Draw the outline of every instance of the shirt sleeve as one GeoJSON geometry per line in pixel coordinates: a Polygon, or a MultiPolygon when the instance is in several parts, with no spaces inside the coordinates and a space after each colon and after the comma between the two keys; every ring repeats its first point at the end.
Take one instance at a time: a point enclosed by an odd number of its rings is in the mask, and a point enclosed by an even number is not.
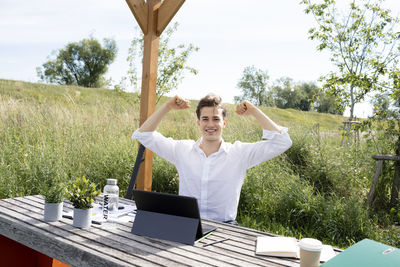
{"type": "Polygon", "coordinates": [[[257,165],[263,162],[271,159],[281,154],[291,147],[292,142],[288,133],[287,134],[288,128],[281,127],[281,133],[267,130],[263,129],[263,139],[269,139],[253,143],[241,143],[240,153],[242,158],[245,159],[245,163],[247,168],[248,169],[257,165]]]}
{"type": "Polygon", "coordinates": [[[150,132],[140,132],[137,129],[132,135],[132,140],[137,140],[147,148],[161,157],[175,165],[176,157],[176,153],[175,153],[177,141],[171,138],[167,138],[160,133],[156,131],[150,132]]]}

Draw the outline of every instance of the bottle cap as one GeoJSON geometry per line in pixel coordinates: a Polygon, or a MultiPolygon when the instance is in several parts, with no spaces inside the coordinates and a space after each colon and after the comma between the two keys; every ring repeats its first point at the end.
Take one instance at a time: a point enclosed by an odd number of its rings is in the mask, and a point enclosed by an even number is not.
{"type": "Polygon", "coordinates": [[[117,179],[107,179],[107,185],[117,185],[117,179]]]}

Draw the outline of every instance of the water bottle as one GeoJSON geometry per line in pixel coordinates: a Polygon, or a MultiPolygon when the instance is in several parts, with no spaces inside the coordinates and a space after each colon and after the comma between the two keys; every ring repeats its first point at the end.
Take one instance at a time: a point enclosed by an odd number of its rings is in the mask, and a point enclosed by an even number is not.
{"type": "Polygon", "coordinates": [[[103,198],[103,222],[102,224],[104,229],[112,229],[116,227],[116,223],[118,218],[118,204],[119,192],[119,188],[117,185],[117,180],[115,179],[107,179],[107,183],[104,188],[103,193],[104,193],[103,198]]]}

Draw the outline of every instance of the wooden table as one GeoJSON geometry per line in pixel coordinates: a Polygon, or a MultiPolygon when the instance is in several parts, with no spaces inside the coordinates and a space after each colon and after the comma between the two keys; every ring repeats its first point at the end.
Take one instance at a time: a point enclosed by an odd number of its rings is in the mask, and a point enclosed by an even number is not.
{"type": "MultiPolygon", "coordinates": [[[[133,222],[119,223],[117,229],[109,230],[103,230],[100,225],[93,224],[91,228],[85,229],[73,228],[71,219],[63,218],[58,222],[46,223],[43,219],[44,200],[42,196],[28,196],[11,199],[0,200],[0,235],[12,240],[41,253],[71,266],[169,266],[299,266],[299,261],[294,259],[288,259],[255,255],[255,242],[257,236],[269,234],[242,227],[239,227],[207,220],[202,220],[207,224],[211,224],[219,227],[213,233],[193,246],[134,235],[130,233],[133,222]],[[215,241],[221,240],[229,237],[227,241],[204,247],[202,245],[215,241]]],[[[135,204],[132,200],[120,199],[121,203],[128,204],[135,204]]],[[[64,210],[72,209],[70,203],[64,202],[64,210]]]]}

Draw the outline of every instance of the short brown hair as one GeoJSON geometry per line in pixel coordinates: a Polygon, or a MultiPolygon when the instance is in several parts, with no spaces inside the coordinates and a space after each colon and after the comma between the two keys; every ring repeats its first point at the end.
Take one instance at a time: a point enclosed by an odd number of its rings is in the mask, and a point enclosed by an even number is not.
{"type": "Polygon", "coordinates": [[[226,116],[226,108],[222,105],[222,101],[221,97],[214,94],[208,94],[208,95],[202,98],[199,102],[196,109],[197,118],[200,119],[200,113],[202,108],[205,107],[217,107],[221,109],[222,109],[222,114],[224,119],[226,116]]]}

